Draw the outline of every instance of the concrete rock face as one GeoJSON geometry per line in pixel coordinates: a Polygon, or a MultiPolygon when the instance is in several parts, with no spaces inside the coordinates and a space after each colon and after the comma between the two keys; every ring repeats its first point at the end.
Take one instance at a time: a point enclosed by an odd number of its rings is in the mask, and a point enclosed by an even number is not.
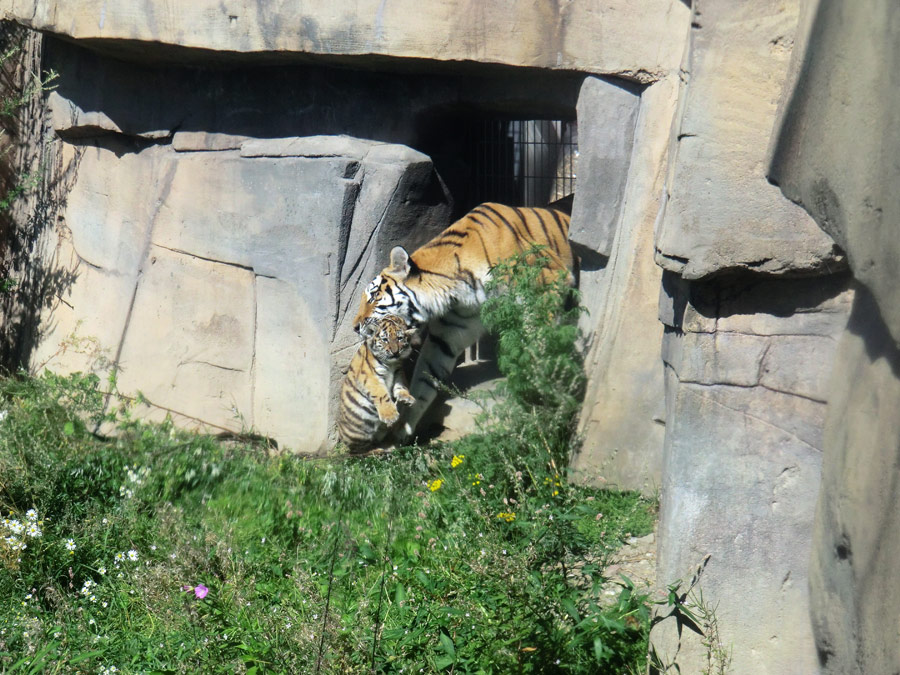
{"type": "MultiPolygon", "coordinates": [[[[659,579],[687,579],[706,554],[712,555],[700,583],[705,598],[714,598],[722,643],[733,646],[733,672],[763,673],[816,672],[816,658],[809,621],[808,570],[810,531],[819,486],[828,379],[835,349],[852,297],[848,275],[808,280],[753,280],[687,282],[667,272],[661,304],[661,318],[667,329],[663,342],[667,394],[665,456],[662,474],[659,557],[659,579]]],[[[653,632],[654,645],[665,661],[677,653],[682,672],[702,672],[707,653],[689,630],[678,638],[673,621],[663,622],[653,632]]]]}
{"type": "Polygon", "coordinates": [[[681,274],[685,279],[697,279],[731,269],[776,274],[806,274],[839,270],[843,260],[831,241],[800,208],[783,197],[765,178],[764,162],[798,22],[799,1],[769,0],[748,4],[701,0],[694,3],[690,45],[684,57],[685,84],[681,99],[681,115],[672,144],[672,161],[667,186],[670,197],[656,243],[658,263],[665,269],[681,274]]]}
{"type": "MultiPolygon", "coordinates": [[[[68,252],[63,265],[75,278],[44,322],[46,329],[31,361],[64,370],[88,368],[96,354],[56,353],[66,341],[91,338],[104,348],[103,369],[118,369],[118,386],[126,395],[140,390],[149,402],[151,419],[173,414],[177,421],[215,430],[259,429],[293,450],[312,452],[327,442],[340,378],[357,340],[349,325],[363,285],[384,265],[393,244],[426,241],[446,226],[449,206],[429,158],[404,146],[338,136],[253,139],[212,133],[178,132],[164,141],[139,146],[117,134],[96,137],[58,148],[74,179],[60,214],[60,246],[68,252]]],[[[79,107],[53,92],[50,117],[62,129],[73,129],[80,119],[79,107]]]]}
{"type": "MultiPolygon", "coordinates": [[[[625,185],[607,198],[605,209],[596,203],[608,186],[596,185],[596,189],[581,192],[584,181],[579,186],[573,210],[573,240],[577,242],[583,230],[592,234],[596,262],[582,251],[580,290],[589,313],[582,317],[582,329],[590,337],[585,366],[590,377],[578,431],[582,441],[571,462],[576,479],[655,494],[661,482],[663,434],[663,372],[658,363],[663,328],[656,318],[661,271],[652,261],[654,228],[665,178],[668,133],[677,105],[677,77],[672,77],[650,86],[642,92],[633,130],[625,129],[634,138],[625,185]]],[[[579,123],[591,136],[590,124],[602,125],[604,133],[616,134],[617,126],[632,119],[619,91],[608,98],[617,103],[610,118],[598,113],[610,110],[609,101],[595,95],[601,93],[600,83],[585,83],[586,92],[579,101],[579,123]]],[[[580,173],[595,182],[591,172],[593,144],[583,144],[580,173]]],[[[621,140],[599,146],[617,148],[621,140]]],[[[602,155],[596,163],[604,164],[602,155]]]]}
{"type": "Polygon", "coordinates": [[[414,0],[313,3],[279,3],[277,7],[263,6],[253,0],[208,0],[162,5],[144,0],[121,0],[111,3],[100,0],[8,0],[6,13],[36,30],[46,31],[124,51],[152,53],[170,58],[223,59],[230,55],[256,55],[284,59],[309,54],[328,56],[364,55],[491,63],[627,75],[650,82],[678,63],[678,46],[666,40],[684,17],[683,7],[670,0],[647,0],[638,4],[624,0],[610,0],[600,3],[578,1],[558,5],[527,0],[497,0],[418,3],[414,0]]]}
{"type": "Polygon", "coordinates": [[[798,50],[792,64],[792,83],[782,108],[780,131],[773,148],[770,172],[787,196],[801,204],[846,252],[858,288],[851,316],[838,350],[825,433],[823,479],[815,524],[811,572],[812,620],[823,674],[896,673],[900,657],[897,636],[897,605],[900,600],[896,561],[900,553],[897,519],[900,508],[900,424],[897,413],[900,402],[900,269],[897,265],[900,206],[898,154],[900,150],[899,90],[878,80],[877,73],[894,72],[900,61],[900,35],[895,4],[882,0],[851,8],[843,3],[824,0],[808,3],[803,48],[798,50]]]}
{"type": "MultiPolygon", "coordinates": [[[[712,0],[694,2],[689,43],[684,55],[680,112],[672,131],[665,202],[657,223],[656,260],[666,271],[661,284],[660,321],[666,326],[662,344],[666,389],[658,555],[660,583],[689,578],[706,555],[711,556],[699,583],[706,601],[715,607],[721,642],[731,650],[733,673],[816,673],[818,661],[810,623],[809,566],[811,531],[822,470],[823,432],[837,342],[847,320],[853,295],[842,252],[817,223],[766,180],[765,164],[800,16],[800,2],[766,2],[749,5],[712,0]]],[[[678,635],[674,620],[664,620],[654,630],[650,640],[666,664],[676,660],[683,672],[701,672],[707,665],[708,650],[691,630],[678,635]]]]}

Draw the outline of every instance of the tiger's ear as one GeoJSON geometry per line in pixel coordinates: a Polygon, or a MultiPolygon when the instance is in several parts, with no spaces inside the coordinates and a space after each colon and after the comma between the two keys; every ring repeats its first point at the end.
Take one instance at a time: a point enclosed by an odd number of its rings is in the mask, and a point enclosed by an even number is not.
{"type": "Polygon", "coordinates": [[[391,265],[389,271],[393,274],[401,275],[405,277],[410,273],[410,261],[408,252],[401,246],[396,246],[391,250],[390,257],[390,261],[391,265]]]}

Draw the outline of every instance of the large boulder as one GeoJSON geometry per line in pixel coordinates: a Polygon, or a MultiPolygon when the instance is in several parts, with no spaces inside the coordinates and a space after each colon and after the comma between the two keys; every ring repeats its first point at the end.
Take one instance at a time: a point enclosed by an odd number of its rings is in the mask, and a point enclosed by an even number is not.
{"type": "Polygon", "coordinates": [[[799,1],[766,0],[753,3],[738,3],[715,0],[697,0],[694,4],[690,43],[683,62],[685,85],[681,98],[682,112],[672,139],[672,161],[667,187],[670,196],[656,243],[658,263],[667,270],[681,274],[686,279],[697,279],[726,270],[778,274],[803,274],[832,272],[841,268],[842,255],[804,211],[783,197],[766,179],[764,162],[798,23],[799,1]]]}
{"type": "Polygon", "coordinates": [[[75,277],[43,319],[44,330],[31,362],[62,370],[98,368],[117,371],[119,390],[126,394],[142,393],[152,417],[168,415],[204,428],[236,431],[254,429],[297,451],[312,452],[327,442],[333,423],[339,381],[359,341],[350,326],[364,284],[385,264],[390,248],[401,242],[415,247],[446,226],[449,204],[433,200],[435,175],[429,158],[406,147],[344,137],[314,137],[239,141],[210,134],[177,135],[172,144],[152,144],[138,151],[112,136],[61,149],[75,177],[60,215],[60,249],[67,252],[58,263],[75,277]],[[71,349],[89,339],[99,350],[71,349]]]}
{"type": "MultiPolygon", "coordinates": [[[[837,339],[847,320],[852,294],[842,252],[812,219],[765,179],[765,159],[800,16],[800,1],[748,3],[700,0],[694,4],[690,43],[685,55],[680,117],[673,130],[667,194],[656,241],[656,260],[665,270],[659,316],[665,327],[662,353],[666,371],[665,441],[661,487],[658,561],[660,585],[687,579],[706,554],[711,557],[699,584],[706,602],[716,610],[721,643],[732,648],[734,672],[782,674],[816,672],[817,657],[810,624],[808,587],[812,526],[822,464],[823,430],[837,339]]],[[[675,620],[660,622],[650,638],[664,659],[678,659],[682,672],[701,672],[706,665],[707,647],[692,631],[677,634],[675,620]]]]}
{"type": "Polygon", "coordinates": [[[846,252],[854,276],[860,284],[849,323],[838,350],[824,441],[825,451],[822,486],[815,525],[811,585],[812,616],[822,673],[834,674],[894,673],[900,662],[897,622],[900,588],[895,566],[900,554],[900,488],[900,428],[897,412],[900,401],[900,178],[900,94],[895,74],[900,63],[900,32],[896,2],[881,0],[857,4],[823,0],[808,3],[806,38],[793,59],[791,87],[787,90],[777,142],[772,152],[771,175],[787,196],[801,204],[846,252]]]}

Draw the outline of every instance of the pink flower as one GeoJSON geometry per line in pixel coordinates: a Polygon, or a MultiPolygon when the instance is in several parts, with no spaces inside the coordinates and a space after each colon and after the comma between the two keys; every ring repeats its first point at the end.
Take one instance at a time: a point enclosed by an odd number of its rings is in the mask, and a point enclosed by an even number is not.
{"type": "Polygon", "coordinates": [[[202,584],[199,584],[195,587],[187,585],[182,585],[182,590],[186,592],[193,590],[195,595],[198,599],[202,599],[206,597],[209,591],[208,587],[202,584]]]}

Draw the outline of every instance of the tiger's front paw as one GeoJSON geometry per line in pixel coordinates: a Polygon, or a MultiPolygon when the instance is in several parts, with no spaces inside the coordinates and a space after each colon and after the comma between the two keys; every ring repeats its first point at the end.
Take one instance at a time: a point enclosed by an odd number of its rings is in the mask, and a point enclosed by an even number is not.
{"type": "Polygon", "coordinates": [[[398,422],[400,418],[399,411],[395,405],[390,404],[388,405],[380,406],[378,409],[378,415],[381,422],[390,426],[391,426],[398,422]]]}
{"type": "Polygon", "coordinates": [[[408,389],[403,388],[397,390],[396,395],[397,401],[405,404],[410,406],[414,404],[416,400],[411,394],[408,389]]]}

